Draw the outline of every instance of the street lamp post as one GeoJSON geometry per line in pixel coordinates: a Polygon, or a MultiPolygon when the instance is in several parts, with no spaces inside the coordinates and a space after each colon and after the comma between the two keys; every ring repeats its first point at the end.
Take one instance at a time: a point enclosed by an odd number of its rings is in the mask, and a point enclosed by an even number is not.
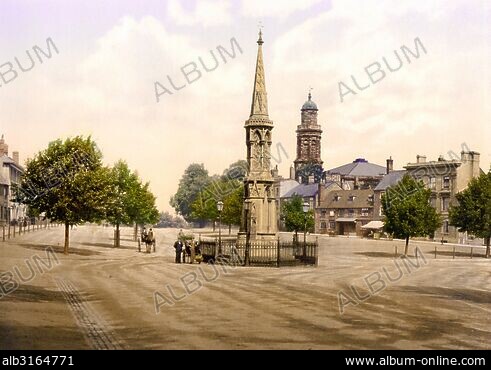
{"type": "Polygon", "coordinates": [[[310,209],[310,205],[308,202],[304,202],[303,204],[304,222],[304,237],[303,254],[304,260],[306,257],[306,242],[307,224],[307,213],[308,213],[310,209]]]}
{"type": "Polygon", "coordinates": [[[8,237],[9,241],[11,237],[11,213],[13,208],[14,207],[10,206],[8,208],[8,237]]]}
{"type": "Polygon", "coordinates": [[[219,239],[218,254],[220,255],[222,254],[221,243],[221,218],[224,205],[225,204],[221,201],[220,200],[217,204],[217,209],[219,213],[219,239]]]}
{"type": "Polygon", "coordinates": [[[244,204],[244,208],[246,212],[245,217],[246,238],[245,253],[245,260],[244,262],[246,266],[249,265],[250,257],[249,257],[250,237],[250,223],[249,221],[250,203],[251,202],[247,201],[244,204]]]}

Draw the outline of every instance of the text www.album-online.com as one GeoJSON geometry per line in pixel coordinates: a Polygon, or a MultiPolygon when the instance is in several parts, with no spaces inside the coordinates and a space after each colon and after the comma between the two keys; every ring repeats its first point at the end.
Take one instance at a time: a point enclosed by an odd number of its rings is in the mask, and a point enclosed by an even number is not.
{"type": "Polygon", "coordinates": [[[407,366],[417,365],[430,366],[485,366],[486,362],[485,358],[471,358],[473,357],[457,359],[457,358],[440,356],[424,358],[398,357],[387,356],[387,357],[374,358],[366,357],[353,357],[355,358],[347,357],[345,360],[347,366],[392,366],[396,365],[407,366]]]}

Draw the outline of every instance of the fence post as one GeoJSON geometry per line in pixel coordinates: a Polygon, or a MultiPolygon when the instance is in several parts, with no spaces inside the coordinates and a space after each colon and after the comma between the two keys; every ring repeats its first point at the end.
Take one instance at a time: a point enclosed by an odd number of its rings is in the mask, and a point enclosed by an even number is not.
{"type": "Polygon", "coordinates": [[[6,234],[5,231],[5,226],[1,227],[3,228],[3,239],[2,239],[4,243],[5,241],[6,234]]]}
{"type": "Polygon", "coordinates": [[[395,257],[399,256],[398,255],[398,248],[399,247],[395,246],[395,257]]]}
{"type": "Polygon", "coordinates": [[[473,247],[471,247],[471,259],[473,259],[473,247]]]}
{"type": "Polygon", "coordinates": [[[454,245],[453,250],[453,259],[455,259],[456,248],[454,245]]]}
{"type": "Polygon", "coordinates": [[[280,267],[280,261],[281,263],[280,258],[280,238],[278,235],[277,244],[277,267],[280,267]]]}
{"type": "Polygon", "coordinates": [[[13,236],[15,239],[16,233],[16,226],[14,223],[13,228],[13,236]]]}
{"type": "Polygon", "coordinates": [[[437,257],[437,246],[435,246],[434,257],[435,260],[437,257]]]}
{"type": "Polygon", "coordinates": [[[10,241],[11,235],[11,226],[9,221],[8,230],[8,238],[10,241]]]}
{"type": "Polygon", "coordinates": [[[317,268],[318,264],[318,255],[319,243],[318,241],[319,239],[317,235],[316,240],[315,251],[314,255],[315,259],[315,265],[317,268]]]}

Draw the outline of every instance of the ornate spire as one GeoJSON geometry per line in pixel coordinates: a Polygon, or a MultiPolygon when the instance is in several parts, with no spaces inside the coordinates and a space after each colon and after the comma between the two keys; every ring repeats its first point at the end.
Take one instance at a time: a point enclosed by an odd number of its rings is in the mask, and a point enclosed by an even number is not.
{"type": "Polygon", "coordinates": [[[262,32],[260,29],[259,33],[258,46],[258,50],[256,68],[254,88],[251,109],[251,113],[250,117],[257,116],[262,116],[266,118],[268,117],[268,112],[267,95],[265,83],[265,78],[263,61],[262,46],[264,42],[262,38],[262,32]]]}

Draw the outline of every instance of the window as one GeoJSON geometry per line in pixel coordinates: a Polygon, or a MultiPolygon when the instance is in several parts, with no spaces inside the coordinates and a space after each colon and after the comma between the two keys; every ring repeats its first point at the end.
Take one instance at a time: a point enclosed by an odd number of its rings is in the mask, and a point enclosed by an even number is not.
{"type": "Polygon", "coordinates": [[[450,221],[446,220],[443,222],[442,231],[444,234],[448,234],[449,232],[449,222],[450,221]]]}
{"type": "Polygon", "coordinates": [[[338,217],[343,217],[344,215],[344,210],[340,209],[339,211],[338,209],[338,217]]]}
{"type": "Polygon", "coordinates": [[[329,228],[333,230],[336,228],[335,223],[335,221],[330,221],[329,224],[329,228]]]}
{"type": "Polygon", "coordinates": [[[447,212],[449,208],[449,199],[451,198],[445,197],[444,196],[441,200],[441,209],[443,212],[447,212]]]}
{"type": "Polygon", "coordinates": [[[327,215],[327,211],[326,210],[322,210],[321,213],[321,217],[325,218],[327,215]]]}
{"type": "Polygon", "coordinates": [[[434,208],[436,209],[437,208],[436,203],[436,197],[431,197],[430,200],[430,205],[434,208]]]}
{"type": "Polygon", "coordinates": [[[384,215],[383,208],[381,205],[379,211],[379,216],[383,216],[384,215]]]}
{"type": "Polygon", "coordinates": [[[431,177],[430,180],[429,187],[431,190],[435,190],[436,188],[436,179],[435,177],[431,177]]]}
{"type": "Polygon", "coordinates": [[[334,201],[337,201],[335,202],[340,201],[341,197],[342,196],[336,195],[334,197],[334,201]]]}
{"type": "Polygon", "coordinates": [[[383,190],[380,194],[379,199],[382,200],[382,196],[383,197],[385,193],[383,190]]]}
{"type": "Polygon", "coordinates": [[[354,209],[348,209],[348,217],[352,217],[356,214],[355,213],[354,209]]]}
{"type": "Polygon", "coordinates": [[[369,195],[368,198],[368,202],[373,203],[374,201],[374,195],[369,195]]]}
{"type": "Polygon", "coordinates": [[[369,208],[362,208],[361,212],[361,216],[369,216],[369,208]]]}
{"type": "Polygon", "coordinates": [[[445,176],[444,178],[443,176],[443,189],[449,189],[450,187],[450,178],[449,176],[445,176]]]}
{"type": "Polygon", "coordinates": [[[350,195],[348,199],[348,201],[353,202],[356,198],[356,196],[350,195]]]}
{"type": "Polygon", "coordinates": [[[335,216],[335,212],[331,210],[329,213],[330,218],[331,217],[334,217],[335,216]]]}
{"type": "Polygon", "coordinates": [[[320,225],[321,229],[326,229],[327,227],[327,226],[326,222],[321,222],[321,227],[320,225]]]}

